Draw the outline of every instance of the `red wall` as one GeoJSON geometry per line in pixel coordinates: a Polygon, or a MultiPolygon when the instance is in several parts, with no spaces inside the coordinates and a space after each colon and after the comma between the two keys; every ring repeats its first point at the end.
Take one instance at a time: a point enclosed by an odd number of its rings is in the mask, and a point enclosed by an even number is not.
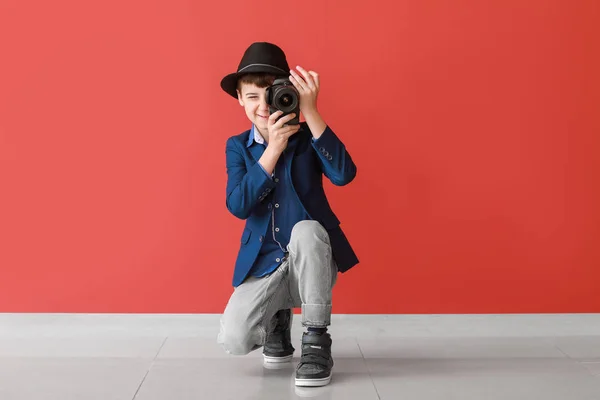
{"type": "Polygon", "coordinates": [[[225,139],[250,127],[240,106],[219,89],[220,78],[236,68],[242,53],[252,41],[274,41],[286,50],[290,63],[319,71],[323,85],[318,106],[326,120],[345,142],[360,169],[356,180],[346,188],[327,186],[330,199],[363,263],[340,277],[334,293],[334,313],[465,313],[600,312],[600,23],[600,7],[593,1],[363,1],[298,3],[111,0],[99,2],[1,0],[0,11],[0,312],[221,312],[231,291],[230,281],[243,223],[225,209],[225,139]]]}

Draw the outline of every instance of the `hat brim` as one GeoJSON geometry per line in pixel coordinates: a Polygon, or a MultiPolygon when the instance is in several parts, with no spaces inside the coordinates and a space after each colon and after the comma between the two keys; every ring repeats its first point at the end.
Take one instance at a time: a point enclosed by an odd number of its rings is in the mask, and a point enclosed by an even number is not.
{"type": "Polygon", "coordinates": [[[267,65],[258,65],[256,66],[251,66],[247,68],[241,73],[236,72],[226,75],[221,81],[220,85],[223,90],[230,95],[236,99],[237,99],[237,82],[240,76],[250,73],[262,73],[271,74],[277,76],[286,76],[289,74],[284,74],[281,69],[276,67],[272,67],[267,65]]]}

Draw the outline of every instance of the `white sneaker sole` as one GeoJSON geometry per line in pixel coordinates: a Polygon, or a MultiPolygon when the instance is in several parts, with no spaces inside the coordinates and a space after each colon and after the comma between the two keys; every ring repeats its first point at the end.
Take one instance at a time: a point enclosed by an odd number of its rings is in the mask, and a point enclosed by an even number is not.
{"type": "Polygon", "coordinates": [[[331,371],[329,376],[325,378],[315,379],[303,379],[295,378],[295,385],[297,386],[310,387],[319,387],[328,385],[331,380],[332,374],[331,371]]]}
{"type": "Polygon", "coordinates": [[[286,356],[282,357],[273,357],[267,356],[263,354],[265,364],[266,363],[276,363],[274,364],[281,363],[286,363],[292,361],[293,357],[293,355],[286,356]]]}

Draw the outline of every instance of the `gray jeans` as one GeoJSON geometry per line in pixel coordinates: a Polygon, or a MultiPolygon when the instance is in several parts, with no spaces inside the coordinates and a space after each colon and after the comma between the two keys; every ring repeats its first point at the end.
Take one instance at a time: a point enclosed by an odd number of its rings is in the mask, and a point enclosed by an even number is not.
{"type": "Polygon", "coordinates": [[[328,233],[319,222],[306,220],[296,224],[292,230],[288,248],[289,256],[276,270],[267,276],[259,278],[249,277],[235,289],[229,300],[220,322],[220,331],[217,340],[229,354],[244,355],[263,346],[268,333],[274,328],[275,322],[273,318],[277,310],[302,307],[302,326],[324,327],[330,325],[332,289],[337,279],[337,267],[332,257],[331,248],[328,233]]]}

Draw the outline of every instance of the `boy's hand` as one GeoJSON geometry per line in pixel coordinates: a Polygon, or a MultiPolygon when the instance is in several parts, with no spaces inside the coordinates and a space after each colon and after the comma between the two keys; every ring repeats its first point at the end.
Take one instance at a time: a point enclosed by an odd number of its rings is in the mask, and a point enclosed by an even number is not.
{"type": "Polygon", "coordinates": [[[313,71],[305,71],[302,67],[298,66],[296,67],[300,74],[293,70],[290,71],[291,75],[290,80],[298,91],[300,96],[300,110],[305,115],[317,112],[317,98],[320,88],[319,75],[313,71]]]}
{"type": "Polygon", "coordinates": [[[267,127],[268,125],[268,133],[269,137],[268,146],[277,152],[282,153],[287,146],[289,137],[298,132],[300,125],[293,125],[283,126],[283,125],[297,116],[293,113],[285,116],[277,120],[283,113],[282,111],[277,111],[269,116],[267,127]]]}

